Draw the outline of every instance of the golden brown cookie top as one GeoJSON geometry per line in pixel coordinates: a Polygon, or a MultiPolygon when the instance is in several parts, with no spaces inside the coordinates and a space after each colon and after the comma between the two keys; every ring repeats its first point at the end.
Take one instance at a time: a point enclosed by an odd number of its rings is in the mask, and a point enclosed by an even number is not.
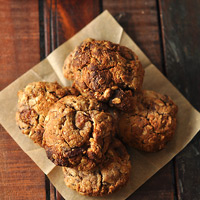
{"type": "Polygon", "coordinates": [[[154,152],[160,150],[164,148],[167,142],[171,140],[174,134],[176,126],[176,119],[177,107],[174,103],[169,96],[160,94],[152,91],[144,90],[137,97],[137,103],[133,103],[133,111],[126,113],[121,113],[120,116],[119,127],[120,131],[119,134],[123,141],[127,143],[131,146],[140,150],[148,152],[154,152]]]}
{"type": "Polygon", "coordinates": [[[102,104],[93,99],[88,99],[82,96],[66,96],[57,102],[50,110],[45,120],[45,130],[43,138],[43,145],[47,153],[48,158],[52,160],[56,165],[75,167],[79,169],[89,170],[95,167],[96,163],[100,163],[103,158],[104,154],[107,150],[110,143],[111,137],[114,135],[115,131],[114,121],[112,117],[109,113],[102,111],[102,104]]]}
{"type": "Polygon", "coordinates": [[[92,39],[87,39],[69,55],[65,61],[63,68],[63,72],[66,78],[70,79],[74,79],[74,84],[76,88],[80,91],[82,95],[86,96],[88,95],[95,98],[100,101],[109,102],[111,106],[114,106],[122,110],[128,109],[129,102],[128,97],[133,96],[134,91],[139,91],[142,86],[144,71],[140,62],[136,54],[126,47],[118,45],[108,41],[100,41],[92,39]]]}
{"type": "Polygon", "coordinates": [[[42,137],[44,130],[43,124],[50,107],[61,98],[68,94],[77,94],[78,92],[73,88],[68,87],[64,88],[59,85],[58,83],[42,82],[34,82],[29,84],[24,88],[25,89],[19,91],[18,94],[18,110],[16,114],[16,117],[17,123],[22,132],[23,133],[30,136],[31,139],[35,142],[40,144],[41,146],[42,141],[42,137]]]}
{"type": "MultiPolygon", "coordinates": [[[[133,112],[137,113],[138,112],[149,111],[156,112],[160,114],[166,115],[167,114],[171,115],[173,117],[175,116],[178,110],[178,108],[169,96],[165,95],[149,90],[144,90],[140,93],[139,93],[136,99],[137,99],[137,104],[136,102],[133,106],[133,112]]],[[[145,114],[144,112],[143,114],[145,114]]]]}
{"type": "Polygon", "coordinates": [[[93,171],[81,171],[73,168],[63,167],[64,179],[67,186],[77,191],[83,195],[96,196],[100,196],[105,194],[109,194],[120,188],[125,185],[129,178],[130,174],[131,165],[129,157],[130,157],[125,148],[123,144],[117,139],[113,139],[113,141],[109,147],[109,148],[105,155],[105,159],[103,163],[99,164],[93,171]]]}

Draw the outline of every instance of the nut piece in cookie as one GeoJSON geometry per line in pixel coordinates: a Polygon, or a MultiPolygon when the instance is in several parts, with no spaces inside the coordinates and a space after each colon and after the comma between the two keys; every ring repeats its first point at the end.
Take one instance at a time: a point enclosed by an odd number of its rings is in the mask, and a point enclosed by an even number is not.
{"type": "Polygon", "coordinates": [[[121,113],[120,117],[119,126],[119,135],[124,142],[137,149],[148,152],[155,152],[160,150],[164,148],[167,143],[171,140],[175,132],[176,126],[176,119],[177,107],[171,99],[166,95],[162,95],[153,91],[143,90],[137,97],[138,102],[134,104],[134,110],[128,113],[121,113]]]}
{"type": "Polygon", "coordinates": [[[143,81],[144,71],[140,62],[137,55],[128,48],[108,41],[100,41],[92,39],[86,39],[80,46],[76,47],[74,51],[67,57],[64,63],[63,70],[64,76],[68,79],[74,80],[74,85],[80,92],[84,96],[89,96],[98,100],[98,101],[109,102],[110,106],[115,107],[121,110],[128,110],[130,106],[131,102],[131,98],[134,94],[134,92],[140,91],[142,86],[143,81]]]}
{"type": "Polygon", "coordinates": [[[125,148],[123,144],[117,139],[113,139],[113,141],[109,147],[109,148],[105,155],[105,159],[103,163],[99,164],[93,171],[81,171],[73,168],[63,167],[64,179],[65,183],[68,187],[77,191],[82,195],[96,196],[100,196],[111,193],[120,188],[126,184],[128,180],[130,175],[131,165],[129,157],[130,157],[125,148]]]}
{"type": "Polygon", "coordinates": [[[95,99],[88,99],[82,96],[66,96],[57,102],[50,110],[45,120],[45,130],[43,138],[43,145],[47,153],[48,158],[57,165],[64,166],[75,167],[75,166],[79,169],[88,170],[92,169],[97,163],[101,162],[104,154],[107,150],[110,143],[111,138],[115,132],[114,120],[110,114],[106,112],[102,111],[102,104],[97,102],[95,99]]]}
{"type": "Polygon", "coordinates": [[[42,144],[42,140],[44,129],[44,120],[48,112],[50,107],[61,98],[69,94],[76,94],[78,93],[76,89],[72,88],[62,88],[58,83],[40,82],[35,82],[28,84],[24,89],[19,91],[18,94],[18,110],[16,114],[16,119],[17,123],[23,134],[29,135],[29,136],[34,142],[39,144],[40,145],[42,144]]]}

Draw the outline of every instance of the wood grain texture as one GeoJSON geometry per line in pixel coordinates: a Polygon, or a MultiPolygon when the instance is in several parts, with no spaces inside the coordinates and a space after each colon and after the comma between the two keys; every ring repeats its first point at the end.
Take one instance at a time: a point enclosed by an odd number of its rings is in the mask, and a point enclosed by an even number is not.
{"type": "Polygon", "coordinates": [[[160,37],[158,20],[157,5],[155,0],[151,0],[147,1],[143,0],[135,0],[131,1],[127,0],[103,0],[103,9],[107,9],[116,19],[121,25],[128,34],[137,44],[145,53],[156,66],[162,71],[162,67],[163,63],[161,51],[161,42],[160,37]]]}
{"type": "Polygon", "coordinates": [[[100,12],[100,5],[99,0],[88,0],[82,1],[78,0],[66,1],[58,0],[57,5],[57,18],[58,22],[57,27],[57,44],[61,44],[70,38],[76,33],[80,30],[96,17],[100,12]]]}
{"type": "MultiPolygon", "coordinates": [[[[39,62],[40,58],[39,39],[38,1],[24,1],[26,0],[18,1],[10,0],[4,1],[0,0],[0,5],[0,58],[0,88],[1,90],[25,72],[39,62]]],[[[20,148],[3,128],[0,126],[0,179],[0,199],[23,200],[32,199],[37,200],[46,198],[45,189],[45,179],[42,172],[34,163],[20,148]]]]}
{"type": "Polygon", "coordinates": [[[196,108],[200,111],[200,77],[199,79],[200,71],[200,58],[199,54],[200,50],[200,17],[199,13],[200,7],[200,3],[195,0],[187,1],[189,0],[167,0],[169,1],[160,0],[160,13],[162,25],[162,31],[164,46],[164,54],[167,77],[183,94],[192,104],[196,108]]]}
{"type": "Polygon", "coordinates": [[[35,164],[20,148],[2,127],[0,126],[0,156],[1,161],[0,164],[0,199],[3,200],[25,200],[30,199],[32,200],[45,199],[46,194],[45,193],[44,174],[35,164]]]}
{"type": "Polygon", "coordinates": [[[173,200],[175,195],[174,193],[173,170],[174,170],[172,162],[170,162],[164,167],[160,170],[151,178],[146,182],[128,198],[126,199],[129,200],[173,200]]]}
{"type": "Polygon", "coordinates": [[[57,47],[70,38],[76,33],[80,30],[92,20],[100,13],[100,5],[99,1],[92,0],[82,1],[75,0],[71,1],[51,0],[44,0],[44,15],[45,47],[46,55],[47,55],[57,47]]]}
{"type": "Polygon", "coordinates": [[[1,83],[0,85],[0,89],[2,89],[8,85],[22,74],[32,67],[38,62],[40,58],[39,47],[39,26],[38,7],[38,3],[33,1],[28,2],[24,0],[22,1],[16,1],[12,0],[4,1],[0,0],[0,22],[1,26],[0,37],[0,67],[1,71],[0,76],[1,83]]]}
{"type": "MultiPolygon", "coordinates": [[[[160,38],[159,25],[157,4],[155,0],[146,1],[136,0],[132,1],[126,0],[121,0],[116,1],[112,0],[103,1],[103,9],[107,9],[112,14],[125,30],[129,35],[141,48],[144,52],[159,69],[163,72],[165,71],[163,67],[164,66],[162,54],[162,38],[160,38]]],[[[174,180],[173,171],[174,169],[173,164],[173,160],[169,164],[164,167],[132,195],[128,198],[129,200],[134,199],[134,200],[147,199],[165,200],[174,199],[175,192],[174,185],[174,180]],[[157,193],[160,195],[154,195],[157,193]]]]}
{"type": "Polygon", "coordinates": [[[177,155],[175,161],[176,169],[175,173],[176,177],[177,197],[178,200],[199,199],[200,199],[200,131],[193,139],[186,147],[186,148],[177,155]]]}
{"type": "MultiPolygon", "coordinates": [[[[162,29],[164,53],[166,72],[168,78],[199,111],[200,109],[200,81],[199,77],[200,73],[200,59],[199,55],[200,49],[200,17],[199,15],[200,5],[198,1],[194,0],[189,1],[185,0],[178,0],[174,1],[170,0],[166,1],[160,0],[159,3],[161,13],[160,14],[162,25],[162,29]]],[[[198,133],[182,152],[177,155],[175,160],[176,166],[176,174],[177,196],[179,200],[196,199],[200,199],[200,150],[200,133],[198,133]]]]}

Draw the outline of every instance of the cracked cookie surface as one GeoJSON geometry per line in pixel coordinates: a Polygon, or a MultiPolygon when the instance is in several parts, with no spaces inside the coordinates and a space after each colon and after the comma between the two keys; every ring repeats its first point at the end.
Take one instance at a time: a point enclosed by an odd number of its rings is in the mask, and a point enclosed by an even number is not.
{"type": "Polygon", "coordinates": [[[63,167],[64,179],[66,185],[70,188],[75,190],[83,195],[95,196],[99,196],[111,193],[120,188],[126,184],[128,180],[130,175],[131,165],[129,157],[130,157],[126,150],[124,146],[119,140],[115,138],[109,147],[109,148],[105,155],[105,159],[103,163],[99,164],[93,171],[81,171],[73,168],[63,167]]]}
{"type": "Polygon", "coordinates": [[[118,45],[108,41],[100,41],[92,39],[86,39],[80,46],[76,47],[74,51],[67,57],[64,63],[63,70],[64,76],[68,79],[74,80],[74,86],[80,91],[83,96],[89,96],[98,100],[98,101],[109,102],[110,106],[115,107],[121,110],[125,110],[129,109],[131,102],[131,98],[134,94],[134,92],[140,91],[142,86],[143,81],[144,71],[140,62],[136,54],[126,47],[118,45]]]}
{"type": "Polygon", "coordinates": [[[148,152],[155,152],[160,150],[164,148],[167,143],[171,140],[175,132],[176,126],[176,115],[178,108],[170,98],[166,95],[162,95],[153,91],[144,90],[138,95],[137,100],[138,102],[134,104],[134,110],[128,113],[120,113],[119,130],[119,135],[124,142],[137,149],[148,152]]]}
{"type": "Polygon", "coordinates": [[[115,132],[114,120],[110,114],[106,112],[102,111],[103,105],[99,103],[94,99],[88,99],[82,96],[66,96],[57,102],[50,110],[45,120],[45,130],[43,138],[43,145],[47,153],[48,158],[57,165],[64,166],[75,167],[78,169],[89,170],[95,167],[96,163],[101,162],[105,152],[106,152],[110,143],[112,137],[115,132]]]}
{"type": "Polygon", "coordinates": [[[40,144],[38,145],[42,145],[42,141],[44,129],[44,120],[48,112],[50,107],[61,98],[69,94],[78,94],[78,91],[77,91],[73,88],[68,87],[64,88],[59,85],[58,83],[40,82],[35,82],[28,84],[24,89],[19,91],[18,94],[18,110],[16,114],[16,119],[17,123],[23,134],[25,134],[29,136],[34,142],[40,144]]]}

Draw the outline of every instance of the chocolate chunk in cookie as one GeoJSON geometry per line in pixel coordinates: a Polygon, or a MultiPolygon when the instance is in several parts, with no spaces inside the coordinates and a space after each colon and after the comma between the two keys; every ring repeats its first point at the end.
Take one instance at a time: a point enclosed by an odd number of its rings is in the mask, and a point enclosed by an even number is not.
{"type": "Polygon", "coordinates": [[[134,103],[133,107],[134,107],[133,111],[126,113],[120,113],[119,130],[119,134],[123,141],[133,147],[143,151],[150,152],[155,152],[160,150],[164,148],[167,143],[171,140],[175,132],[176,124],[176,119],[177,107],[170,98],[166,95],[162,95],[158,93],[151,91],[144,90],[144,91],[140,93],[137,97],[137,103],[134,103]]]}
{"type": "Polygon", "coordinates": [[[38,82],[34,82],[29,84],[24,88],[25,89],[19,91],[18,94],[18,110],[16,114],[16,119],[17,123],[23,134],[29,135],[29,136],[34,142],[39,144],[40,146],[42,143],[42,141],[44,129],[44,120],[48,112],[50,107],[61,98],[69,94],[78,94],[77,90],[73,88],[62,88],[58,83],[38,82]]]}
{"type": "Polygon", "coordinates": [[[47,153],[48,158],[57,165],[63,166],[76,167],[79,169],[89,170],[95,167],[96,163],[101,162],[104,154],[107,150],[111,140],[111,138],[115,131],[114,121],[112,117],[109,113],[102,111],[102,104],[97,102],[95,99],[88,99],[82,96],[66,96],[57,102],[50,110],[45,120],[45,130],[43,138],[43,144],[45,149],[47,153]]]}
{"type": "Polygon", "coordinates": [[[131,167],[129,156],[123,144],[117,139],[113,139],[113,141],[109,147],[109,148],[105,155],[105,160],[100,164],[92,171],[81,171],[73,168],[63,167],[64,179],[66,185],[70,188],[75,190],[83,195],[96,196],[100,196],[111,193],[125,185],[129,179],[131,167]]]}
{"type": "Polygon", "coordinates": [[[118,45],[108,41],[100,41],[92,39],[87,39],[70,54],[66,59],[64,64],[63,69],[64,76],[68,79],[74,80],[74,86],[80,91],[83,96],[89,96],[98,100],[98,101],[109,102],[110,106],[115,107],[121,110],[128,110],[130,106],[131,102],[131,97],[134,96],[134,92],[140,91],[142,86],[143,81],[144,71],[140,62],[136,54],[126,47],[118,45]]]}

